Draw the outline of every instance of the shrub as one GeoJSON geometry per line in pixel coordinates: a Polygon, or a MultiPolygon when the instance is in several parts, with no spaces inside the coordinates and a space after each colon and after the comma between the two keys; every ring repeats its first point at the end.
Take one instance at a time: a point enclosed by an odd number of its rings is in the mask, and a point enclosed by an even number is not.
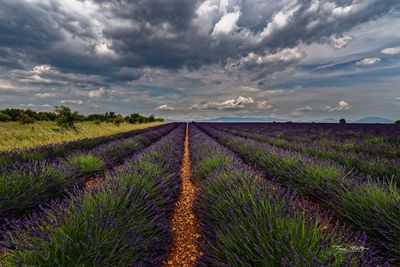
{"type": "Polygon", "coordinates": [[[113,119],[113,123],[117,126],[119,126],[124,120],[124,118],[119,114],[113,119]]]}
{"type": "Polygon", "coordinates": [[[6,218],[19,217],[17,216],[25,215],[35,209],[42,202],[45,197],[50,198],[52,193],[57,193],[57,186],[62,184],[64,173],[56,169],[45,164],[47,163],[40,164],[33,162],[23,168],[20,170],[8,172],[4,172],[0,174],[0,223],[6,218]]]}
{"type": "Polygon", "coordinates": [[[67,161],[71,164],[71,165],[77,168],[81,173],[86,174],[90,174],[103,170],[105,166],[104,161],[92,155],[76,155],[72,157],[67,161]]]}
{"type": "Polygon", "coordinates": [[[339,121],[340,124],[346,124],[346,120],[343,118],[342,117],[339,121]]]}
{"type": "Polygon", "coordinates": [[[77,112],[72,112],[70,108],[65,106],[56,106],[55,112],[57,113],[56,124],[63,130],[75,130],[76,132],[75,121],[77,114],[78,116],[77,112]]]}
{"type": "Polygon", "coordinates": [[[27,114],[26,113],[22,113],[17,117],[17,121],[18,121],[22,124],[30,124],[34,123],[34,119],[27,114]]]}
{"type": "Polygon", "coordinates": [[[153,114],[152,113],[149,117],[148,121],[151,122],[155,122],[155,118],[153,114]]]}
{"type": "Polygon", "coordinates": [[[12,120],[10,119],[12,118],[8,115],[2,112],[0,112],[0,122],[4,122],[12,120]]]}
{"type": "Polygon", "coordinates": [[[400,124],[400,120],[397,120],[396,119],[395,124],[400,124]]]}

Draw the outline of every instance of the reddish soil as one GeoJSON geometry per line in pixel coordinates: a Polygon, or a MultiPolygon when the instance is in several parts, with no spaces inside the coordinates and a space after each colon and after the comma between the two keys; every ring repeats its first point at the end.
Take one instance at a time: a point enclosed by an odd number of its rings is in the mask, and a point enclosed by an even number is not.
{"type": "Polygon", "coordinates": [[[97,177],[93,177],[89,179],[85,182],[85,188],[89,189],[99,184],[101,179],[97,177]]]}
{"type": "MultiPolygon", "coordinates": [[[[95,176],[86,180],[85,184],[85,188],[88,189],[89,189],[95,186],[100,184],[104,177],[105,176],[95,176]]],[[[121,164],[116,166],[112,169],[116,172],[120,172],[124,168],[124,164],[121,164]]]]}
{"type": "Polygon", "coordinates": [[[187,125],[183,159],[181,170],[182,188],[179,198],[175,205],[174,212],[171,221],[171,226],[174,236],[173,246],[169,252],[168,259],[164,262],[164,266],[179,266],[186,267],[193,266],[197,260],[202,254],[195,244],[201,240],[200,230],[197,221],[196,215],[194,211],[193,206],[196,196],[198,190],[196,186],[191,180],[191,170],[189,148],[188,127],[187,125]]]}

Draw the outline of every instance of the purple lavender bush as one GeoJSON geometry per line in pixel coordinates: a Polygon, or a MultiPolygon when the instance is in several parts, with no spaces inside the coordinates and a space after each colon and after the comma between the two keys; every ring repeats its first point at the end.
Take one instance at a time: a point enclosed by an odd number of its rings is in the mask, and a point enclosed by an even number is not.
{"type": "Polygon", "coordinates": [[[77,191],[62,202],[54,202],[52,207],[39,217],[33,217],[23,222],[16,221],[14,229],[1,233],[5,241],[1,242],[1,246],[6,256],[0,259],[0,265],[5,266],[11,265],[24,266],[161,266],[171,243],[171,232],[169,226],[169,220],[180,189],[179,168],[183,151],[184,131],[184,126],[182,125],[175,130],[147,149],[140,154],[127,161],[127,165],[120,173],[108,175],[104,183],[88,191],[77,191]]]}

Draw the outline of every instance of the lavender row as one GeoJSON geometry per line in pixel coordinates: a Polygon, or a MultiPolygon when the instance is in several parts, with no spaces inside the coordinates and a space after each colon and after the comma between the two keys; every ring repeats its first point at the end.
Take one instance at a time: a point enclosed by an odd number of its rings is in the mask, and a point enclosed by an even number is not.
{"type": "Polygon", "coordinates": [[[376,246],[386,252],[388,256],[398,261],[400,260],[400,192],[398,188],[393,182],[381,183],[352,176],[335,163],[327,161],[320,161],[311,157],[274,147],[249,139],[239,137],[225,133],[209,127],[201,126],[203,130],[234,151],[247,162],[255,165],[273,178],[289,187],[294,188],[303,194],[314,197],[335,211],[336,215],[346,220],[357,229],[365,231],[376,246]]]}
{"type": "Polygon", "coordinates": [[[41,217],[35,216],[22,222],[15,221],[14,230],[1,233],[5,239],[1,244],[3,255],[0,259],[0,266],[156,266],[161,266],[167,255],[168,249],[171,244],[171,233],[169,223],[174,204],[180,191],[179,166],[182,159],[184,135],[184,126],[182,125],[140,154],[127,161],[126,166],[121,172],[108,175],[102,184],[89,190],[75,192],[62,202],[54,202],[51,208],[45,211],[41,217]]]}
{"type": "Polygon", "coordinates": [[[29,214],[43,204],[50,200],[63,195],[66,190],[75,186],[82,187],[87,179],[101,173],[123,162],[129,156],[143,149],[177,127],[175,123],[161,128],[157,128],[147,131],[125,140],[117,140],[100,146],[89,153],[77,152],[58,162],[34,161],[18,164],[0,173],[0,223],[3,223],[6,219],[22,217],[29,214]]]}
{"type": "Polygon", "coordinates": [[[198,266],[376,266],[382,263],[382,259],[374,256],[372,250],[367,252],[361,249],[356,252],[352,251],[348,244],[348,240],[352,240],[353,244],[358,244],[358,248],[363,248],[365,238],[342,234],[330,235],[329,231],[335,231],[335,229],[325,230],[317,217],[310,219],[302,212],[298,211],[294,203],[293,195],[284,190],[274,191],[264,185],[258,178],[258,174],[245,165],[233,154],[207,136],[195,126],[191,126],[190,133],[190,148],[193,170],[193,177],[199,186],[198,194],[195,206],[205,243],[200,245],[204,255],[199,262],[198,266]]]}
{"type": "Polygon", "coordinates": [[[160,129],[164,127],[169,127],[166,125],[160,125],[139,130],[135,130],[112,135],[93,138],[88,138],[72,141],[55,144],[50,144],[28,149],[21,149],[10,151],[0,152],[0,168],[12,166],[17,163],[21,163],[31,161],[37,161],[53,159],[66,156],[76,150],[87,151],[103,144],[116,140],[129,138],[156,129],[160,129]]]}
{"type": "MultiPolygon", "coordinates": [[[[349,171],[355,170],[359,172],[379,180],[392,179],[399,181],[400,179],[400,158],[396,157],[392,158],[382,157],[376,155],[372,156],[368,154],[339,151],[331,147],[326,146],[319,141],[304,143],[306,142],[289,141],[289,140],[262,134],[253,133],[251,129],[241,131],[239,130],[234,130],[237,126],[233,129],[228,126],[218,125],[210,125],[213,127],[242,137],[254,139],[261,142],[265,142],[271,145],[282,149],[286,149],[297,152],[303,153],[323,159],[333,160],[344,166],[349,171]]],[[[400,151],[395,150],[398,155],[400,151]]],[[[350,144],[349,142],[345,144],[350,144]]]]}
{"type": "Polygon", "coordinates": [[[309,145],[325,147],[343,153],[359,153],[374,156],[384,157],[390,159],[395,157],[400,158],[400,125],[357,125],[347,124],[343,125],[331,124],[315,124],[297,123],[293,124],[283,123],[245,124],[235,124],[209,124],[221,128],[229,129],[237,132],[261,135],[266,138],[278,139],[284,141],[299,143],[305,145],[309,145]]]}

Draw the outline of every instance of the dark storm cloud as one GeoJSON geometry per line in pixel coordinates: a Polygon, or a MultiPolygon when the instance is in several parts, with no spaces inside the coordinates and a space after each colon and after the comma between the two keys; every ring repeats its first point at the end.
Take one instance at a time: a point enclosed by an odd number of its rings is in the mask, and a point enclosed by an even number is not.
{"type": "MultiPolygon", "coordinates": [[[[137,68],[148,66],[175,69],[185,66],[191,69],[213,63],[226,63],[228,59],[239,59],[252,52],[257,54],[274,53],[282,49],[294,47],[300,43],[322,42],[332,34],[339,34],[365,21],[372,19],[389,11],[398,2],[394,0],[342,1],[321,2],[311,0],[287,1],[285,5],[278,4],[274,1],[230,1],[223,5],[218,1],[156,0],[128,1],[124,0],[105,1],[94,0],[98,7],[97,14],[82,16],[62,6],[61,1],[29,1],[1,0],[0,30],[1,48],[9,48],[16,61],[20,59],[28,63],[53,65],[62,70],[109,76],[124,80],[141,77],[136,71],[131,77],[121,73],[122,67],[137,68]],[[96,52],[96,46],[102,37],[108,40],[107,46],[120,56],[112,59],[100,56],[96,52]],[[228,21],[228,15],[239,11],[237,21],[228,21]],[[211,22],[210,27],[202,29],[203,20],[211,22]],[[218,23],[225,32],[215,30],[218,23]]],[[[11,65],[6,61],[2,60],[2,65],[11,65]]],[[[260,64],[259,69],[266,68],[260,64]]],[[[279,63],[278,70],[283,67],[279,63]]]]}
{"type": "Polygon", "coordinates": [[[142,22],[147,22],[153,25],[158,25],[167,22],[177,30],[188,29],[199,1],[175,0],[171,0],[167,1],[163,0],[141,0],[137,1],[117,0],[94,0],[94,2],[101,4],[103,8],[107,9],[116,16],[126,19],[142,22]]]}
{"type": "MultiPolygon", "coordinates": [[[[317,1],[288,1],[285,7],[273,1],[231,1],[223,7],[219,1],[185,1],[181,0],[167,1],[154,0],[133,2],[125,1],[101,1],[103,8],[108,10],[112,16],[127,19],[132,27],[123,26],[105,27],[103,34],[113,42],[112,49],[125,57],[120,60],[120,64],[133,67],[148,66],[161,67],[169,69],[175,69],[185,66],[190,69],[209,64],[215,63],[226,64],[228,59],[239,59],[253,52],[258,54],[275,53],[282,49],[296,46],[300,43],[324,42],[333,34],[339,35],[359,24],[386,13],[398,2],[394,0],[384,1],[334,1],[321,3],[317,1]],[[233,31],[212,35],[216,25],[223,20],[225,16],[237,12],[241,12],[233,31]],[[202,14],[198,11],[205,6],[212,10],[203,18],[211,23],[211,27],[201,32],[202,14]]],[[[258,76],[262,76],[266,72],[273,72],[276,66],[278,71],[293,62],[287,62],[284,66],[280,63],[275,65],[269,63],[267,71],[263,65],[257,65],[258,69],[263,70],[258,76]]]]}
{"type": "MultiPolygon", "coordinates": [[[[159,106],[158,111],[174,109],[175,113],[199,112],[246,111],[255,112],[262,108],[272,110],[272,105],[257,90],[280,90],[275,87],[294,88],[299,85],[309,86],[332,83],[332,79],[323,76],[320,82],[307,66],[319,66],[327,62],[335,62],[335,55],[323,62],[312,61],[305,63],[311,54],[323,54],[330,49],[336,52],[351,49],[352,43],[369,39],[364,36],[353,36],[348,33],[370,21],[399,16],[398,0],[288,0],[282,1],[268,0],[96,0],[0,0],[0,94],[10,96],[0,100],[0,104],[7,103],[12,99],[12,89],[16,93],[16,103],[29,97],[35,100],[37,105],[49,103],[40,100],[53,97],[52,104],[65,100],[77,101],[94,106],[98,104],[128,108],[134,103],[141,107],[151,106],[149,113],[159,106]],[[320,45],[322,50],[313,52],[311,45],[320,45]],[[252,90],[240,89],[243,84],[252,90]],[[184,104],[178,104],[182,97],[184,104]],[[302,50],[309,45],[308,50],[302,50]]],[[[378,57],[383,59],[373,67],[379,68],[396,59],[375,52],[387,48],[399,46],[395,39],[390,44],[387,40],[372,49],[365,50],[362,54],[352,51],[351,62],[361,62],[366,58],[378,57]]],[[[369,68],[350,63],[349,72],[357,71],[354,84],[361,81],[369,68]]],[[[340,76],[345,67],[338,64],[334,71],[340,76]]],[[[386,37],[393,35],[388,24],[386,37]]],[[[295,107],[308,107],[308,103],[304,102],[295,107]]],[[[378,33],[385,32],[386,27],[378,33]]],[[[392,68],[398,71],[397,65],[392,68]]]]}
{"type": "Polygon", "coordinates": [[[34,4],[25,3],[20,1],[8,0],[2,0],[0,3],[0,38],[2,47],[11,47],[16,49],[27,48],[25,49],[36,48],[46,49],[53,43],[63,39],[62,34],[57,29],[57,23],[52,18],[53,11],[43,7],[40,3],[34,4]]]}
{"type": "Polygon", "coordinates": [[[380,1],[372,0],[333,1],[298,0],[300,1],[291,1],[291,4],[284,7],[277,13],[276,12],[269,24],[260,35],[268,38],[261,38],[260,45],[274,48],[295,46],[300,42],[308,43],[325,41],[331,34],[340,34],[347,31],[361,23],[371,20],[388,12],[399,2],[395,0],[380,1]]]}

